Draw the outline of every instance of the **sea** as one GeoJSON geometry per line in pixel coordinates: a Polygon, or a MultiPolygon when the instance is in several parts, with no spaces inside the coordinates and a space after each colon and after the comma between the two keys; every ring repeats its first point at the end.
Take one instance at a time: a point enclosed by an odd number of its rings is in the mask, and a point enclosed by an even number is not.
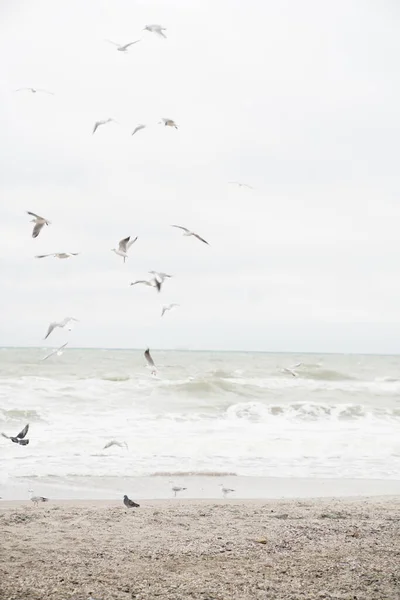
{"type": "Polygon", "coordinates": [[[164,478],[166,482],[181,481],[190,476],[207,476],[232,481],[234,477],[329,479],[373,479],[383,481],[400,481],[400,356],[386,356],[325,354],[278,354],[251,352],[151,351],[158,372],[155,377],[147,367],[142,350],[71,349],[42,361],[48,350],[37,348],[2,348],[0,352],[0,431],[14,436],[29,422],[29,446],[20,446],[0,437],[0,496],[5,489],[35,487],[36,491],[50,484],[60,489],[73,488],[78,495],[102,494],[111,489],[120,490],[132,478],[164,478]],[[111,440],[125,442],[127,446],[103,447],[111,440]]]}

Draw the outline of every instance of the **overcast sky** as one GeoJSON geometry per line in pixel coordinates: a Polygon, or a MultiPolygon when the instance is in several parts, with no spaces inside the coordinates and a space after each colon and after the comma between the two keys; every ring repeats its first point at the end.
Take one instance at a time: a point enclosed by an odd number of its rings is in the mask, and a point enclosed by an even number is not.
{"type": "MultiPolygon", "coordinates": [[[[0,84],[0,309],[0,345],[41,345],[49,322],[70,315],[81,320],[69,335],[70,346],[291,351],[400,352],[400,180],[399,157],[400,123],[400,8],[396,1],[340,0],[228,0],[2,0],[0,7],[0,52],[3,57],[0,84]],[[128,285],[154,268],[174,274],[159,294],[152,288],[128,285]],[[126,263],[110,251],[126,235],[139,236],[126,263]],[[26,210],[38,213],[53,222],[35,240],[26,210]],[[83,253],[74,259],[34,259],[34,255],[60,251],[83,253]],[[201,234],[211,245],[183,236],[171,224],[183,225],[201,234]],[[151,22],[166,27],[167,40],[141,29],[151,22]],[[108,38],[122,44],[142,38],[124,55],[104,39],[108,38]],[[26,85],[54,91],[55,96],[13,91],[26,85]],[[181,308],[160,318],[161,305],[177,301],[181,308]],[[117,119],[92,135],[93,122],[110,117],[117,119]],[[179,130],[159,125],[160,117],[174,118],[179,130]],[[149,126],[132,137],[131,132],[139,122],[149,126]],[[253,189],[229,185],[232,180],[248,183],[253,189]]],[[[52,344],[64,343],[66,332],[52,333],[52,344]]]]}

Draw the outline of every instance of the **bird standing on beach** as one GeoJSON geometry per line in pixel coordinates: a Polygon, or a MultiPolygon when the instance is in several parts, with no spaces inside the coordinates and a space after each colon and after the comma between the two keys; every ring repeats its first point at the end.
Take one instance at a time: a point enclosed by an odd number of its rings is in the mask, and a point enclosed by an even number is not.
{"type": "Polygon", "coordinates": [[[46,223],[47,227],[51,222],[44,218],[32,212],[28,211],[27,210],[27,214],[34,217],[34,218],[31,222],[35,222],[35,225],[32,232],[32,237],[35,238],[38,236],[41,230],[46,223]]]}
{"type": "Polygon", "coordinates": [[[9,436],[4,433],[1,434],[4,438],[9,439],[14,443],[16,443],[20,445],[28,445],[29,443],[29,439],[24,439],[29,429],[29,424],[28,424],[23,428],[24,429],[15,436],[9,436]]]}
{"type": "Polygon", "coordinates": [[[135,239],[131,240],[129,235],[128,237],[121,240],[120,240],[119,244],[118,249],[111,249],[111,252],[112,251],[118,255],[123,257],[125,264],[125,262],[128,257],[128,256],[127,252],[132,245],[137,241],[138,237],[138,235],[135,239]]]}
{"type": "Polygon", "coordinates": [[[123,500],[124,505],[128,508],[140,507],[138,506],[141,506],[137,503],[136,503],[130,499],[129,499],[127,495],[124,495],[123,500]]]}
{"type": "Polygon", "coordinates": [[[220,484],[221,490],[224,498],[226,498],[228,494],[229,494],[236,491],[235,490],[230,488],[225,487],[224,484],[220,484]]]}
{"type": "Polygon", "coordinates": [[[63,321],[59,322],[53,322],[49,324],[48,330],[44,339],[47,339],[48,337],[56,327],[64,328],[69,322],[74,321],[78,322],[78,319],[71,317],[65,317],[63,321]]]}
{"type": "Polygon", "coordinates": [[[195,237],[204,243],[208,245],[210,244],[204,239],[198,235],[198,234],[191,231],[185,227],[176,225],[170,225],[173,227],[178,228],[184,231],[183,235],[186,236],[193,236],[195,237]]]}
{"type": "Polygon", "coordinates": [[[37,506],[40,503],[47,502],[50,500],[46,497],[38,496],[34,496],[33,494],[33,490],[31,489],[29,489],[30,496],[30,500],[37,506]]]}
{"type": "Polygon", "coordinates": [[[172,481],[168,482],[172,484],[171,490],[174,492],[174,497],[176,497],[179,492],[187,490],[187,489],[188,488],[175,485],[172,481]]]}

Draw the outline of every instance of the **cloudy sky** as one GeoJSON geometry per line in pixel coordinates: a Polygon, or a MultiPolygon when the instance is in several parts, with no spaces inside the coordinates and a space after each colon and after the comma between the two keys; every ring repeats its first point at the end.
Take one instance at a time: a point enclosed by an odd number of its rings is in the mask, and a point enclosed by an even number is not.
{"type": "MultiPolygon", "coordinates": [[[[71,315],[81,320],[70,336],[71,347],[134,347],[285,351],[400,352],[400,172],[399,167],[400,107],[400,7],[394,0],[336,0],[281,0],[2,0],[0,7],[0,52],[3,59],[0,81],[0,275],[0,345],[42,345],[48,322],[71,315]],[[160,295],[152,288],[128,285],[153,269],[173,273],[160,295]],[[126,235],[139,236],[126,264],[110,250],[126,235]],[[34,240],[26,209],[47,217],[52,223],[34,240]],[[65,251],[82,253],[71,260],[33,259],[36,254],[65,251]],[[209,247],[169,226],[174,223],[192,228],[210,242],[209,247]],[[166,27],[167,40],[141,29],[151,22],[166,27]],[[142,38],[127,54],[117,51],[105,38],[124,44],[142,38]],[[54,96],[13,90],[27,85],[54,91],[54,96]],[[160,318],[161,305],[177,301],[181,308],[160,318]],[[94,121],[110,117],[118,120],[92,133],[94,121]],[[163,116],[176,120],[179,130],[157,124],[163,116]],[[149,126],[132,137],[131,132],[139,122],[149,126]],[[246,182],[255,189],[234,187],[229,181],[246,182]]],[[[64,341],[64,332],[56,332],[53,344],[64,341]]]]}

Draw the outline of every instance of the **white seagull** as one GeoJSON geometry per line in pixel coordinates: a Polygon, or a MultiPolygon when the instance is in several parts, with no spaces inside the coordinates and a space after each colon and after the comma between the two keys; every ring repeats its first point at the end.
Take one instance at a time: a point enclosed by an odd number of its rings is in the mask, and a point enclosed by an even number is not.
{"type": "Polygon", "coordinates": [[[187,488],[185,487],[178,486],[174,484],[174,482],[170,480],[169,483],[170,483],[172,487],[171,488],[174,493],[174,497],[176,497],[179,492],[187,490],[187,488]]]}
{"type": "Polygon", "coordinates": [[[136,133],[141,130],[147,127],[146,126],[145,124],[140,124],[136,126],[131,135],[133,136],[136,133]]]}
{"type": "Polygon", "coordinates": [[[151,274],[155,276],[161,283],[167,278],[171,278],[173,276],[163,272],[149,271],[149,274],[151,274]]]}
{"type": "Polygon", "coordinates": [[[34,496],[33,494],[33,490],[31,489],[28,490],[28,491],[30,495],[30,499],[36,506],[40,503],[47,502],[50,500],[46,497],[38,496],[34,496]]]}
{"type": "Polygon", "coordinates": [[[51,222],[44,218],[32,212],[28,211],[27,210],[27,214],[34,217],[35,218],[30,221],[35,223],[35,225],[32,232],[32,237],[35,238],[38,236],[41,230],[45,224],[47,225],[51,224],[51,222]]]}
{"type": "Polygon", "coordinates": [[[116,120],[112,118],[108,118],[108,119],[97,121],[95,122],[92,134],[94,134],[98,128],[99,127],[103,125],[107,124],[111,122],[117,123],[117,121],[116,120]]]}
{"type": "Polygon", "coordinates": [[[60,322],[53,322],[49,325],[47,333],[44,339],[47,339],[48,337],[56,327],[64,328],[70,321],[74,321],[78,322],[78,319],[76,319],[72,317],[66,317],[65,319],[60,322]]]}
{"type": "Polygon", "coordinates": [[[174,120],[167,118],[162,118],[162,120],[158,123],[160,124],[164,123],[165,126],[169,126],[178,129],[178,127],[175,122],[174,120]]]}
{"type": "Polygon", "coordinates": [[[163,37],[164,38],[166,38],[166,35],[162,32],[166,30],[167,29],[158,24],[152,24],[150,25],[146,25],[146,27],[142,30],[144,31],[146,30],[150,32],[155,33],[163,37]]]}
{"type": "Polygon", "coordinates": [[[20,88],[16,90],[15,91],[15,92],[22,91],[29,91],[34,94],[38,92],[43,93],[49,94],[50,95],[54,95],[54,93],[44,89],[34,88],[30,87],[26,87],[24,88],[20,88]]]}
{"type": "Polygon", "coordinates": [[[220,484],[221,489],[224,499],[230,493],[235,492],[235,490],[230,488],[227,488],[223,485],[225,484],[220,484]]]}
{"type": "Polygon", "coordinates": [[[67,342],[61,346],[57,349],[54,350],[54,351],[47,355],[42,359],[41,359],[42,361],[46,360],[50,357],[56,354],[57,356],[61,356],[63,354],[63,350],[66,346],[69,343],[67,342]]]}
{"type": "Polygon", "coordinates": [[[138,284],[144,284],[144,285],[157,288],[157,291],[160,292],[162,283],[162,281],[160,281],[156,278],[154,277],[153,279],[149,280],[138,280],[134,282],[131,282],[130,285],[131,286],[138,284]]]}
{"type": "Polygon", "coordinates": [[[154,362],[151,356],[149,348],[148,347],[144,353],[144,356],[149,366],[152,367],[151,375],[156,375],[157,373],[156,367],[154,362]]]}
{"type": "Polygon", "coordinates": [[[36,259],[40,259],[48,257],[52,257],[60,259],[65,259],[70,258],[70,257],[79,255],[79,253],[51,253],[53,254],[37,255],[35,257],[36,259]]]}
{"type": "Polygon", "coordinates": [[[246,187],[250,189],[254,189],[253,187],[248,184],[239,182],[237,181],[230,181],[229,184],[237,185],[239,187],[246,187]]]}
{"type": "Polygon", "coordinates": [[[127,253],[130,247],[137,241],[138,237],[138,235],[135,239],[131,240],[129,236],[119,241],[118,251],[117,249],[110,249],[118,255],[123,257],[125,263],[126,259],[128,258],[128,254],[127,253]]]}
{"type": "Polygon", "coordinates": [[[131,42],[124,45],[119,44],[107,39],[106,41],[116,46],[117,47],[117,51],[124,52],[124,53],[127,52],[128,48],[133,45],[141,41],[142,40],[136,40],[131,42]]]}
{"type": "Polygon", "coordinates": [[[126,442],[125,441],[121,442],[117,440],[112,440],[108,442],[107,442],[103,448],[103,449],[107,449],[113,446],[124,447],[128,450],[128,446],[126,442]]]}
{"type": "Polygon", "coordinates": [[[163,317],[165,313],[166,312],[171,310],[174,308],[179,306],[180,305],[176,303],[172,303],[168,305],[164,305],[162,308],[161,317],[163,317]]]}
{"type": "Polygon", "coordinates": [[[197,234],[184,227],[176,225],[170,225],[173,227],[178,228],[184,231],[183,235],[186,236],[193,236],[195,237],[204,243],[208,245],[210,244],[204,239],[197,234]]]}
{"type": "Polygon", "coordinates": [[[294,377],[298,377],[298,373],[294,371],[294,369],[301,366],[303,364],[300,362],[290,367],[284,367],[282,370],[282,371],[290,374],[294,377]]]}

